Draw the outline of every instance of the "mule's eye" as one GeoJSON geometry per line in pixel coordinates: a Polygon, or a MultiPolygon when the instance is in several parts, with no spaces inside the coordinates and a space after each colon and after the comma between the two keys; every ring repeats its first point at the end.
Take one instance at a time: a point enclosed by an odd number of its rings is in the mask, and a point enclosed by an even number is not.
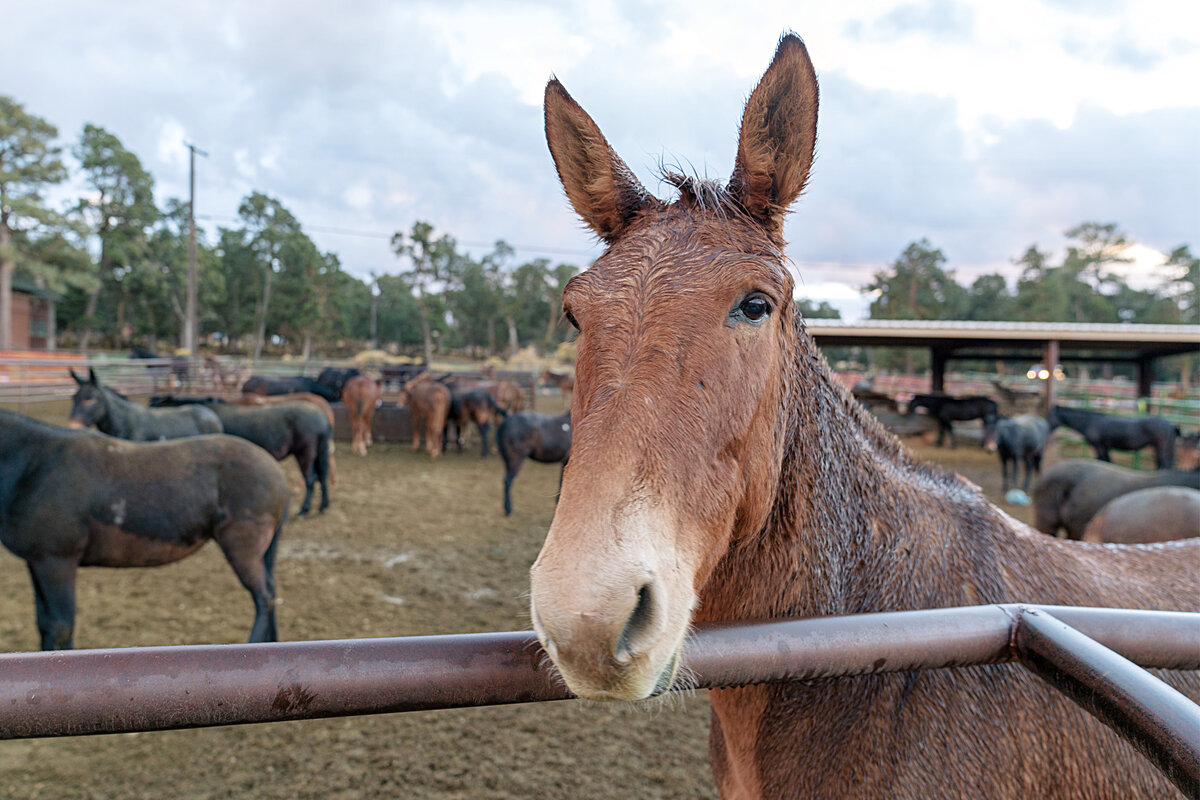
{"type": "Polygon", "coordinates": [[[738,310],[743,317],[752,322],[758,322],[765,318],[771,311],[771,306],[769,301],[760,295],[752,295],[748,297],[739,305],[738,310]]]}
{"type": "Polygon", "coordinates": [[[578,331],[579,330],[579,326],[576,320],[573,315],[570,311],[564,311],[564,316],[569,323],[578,331]]]}

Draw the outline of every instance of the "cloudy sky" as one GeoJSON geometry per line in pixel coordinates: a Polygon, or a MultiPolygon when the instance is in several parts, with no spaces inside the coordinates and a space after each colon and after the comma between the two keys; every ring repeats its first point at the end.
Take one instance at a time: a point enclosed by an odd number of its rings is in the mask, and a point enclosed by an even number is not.
{"type": "Polygon", "coordinates": [[[359,276],[398,271],[387,235],[424,218],[480,255],[499,237],[517,246],[519,259],[542,257],[583,265],[600,252],[565,203],[544,141],[540,105],[546,78],[556,74],[651,191],[670,197],[656,173],[663,164],[722,179],[731,172],[741,107],[785,29],[804,36],[821,80],[818,156],[808,190],[785,231],[804,295],[833,302],[851,317],[863,314],[859,288],[915,239],[928,238],[962,279],[1005,268],[1030,244],[1059,251],[1064,230],[1083,221],[1115,222],[1143,248],[1143,280],[1150,280],[1155,255],[1185,242],[1200,250],[1200,4],[1175,0],[827,1],[593,0],[586,2],[328,2],[253,0],[239,3],[163,0],[108,3],[53,1],[5,4],[1,89],[55,124],[69,147],[87,121],[106,127],[137,153],[156,178],[159,199],[187,196],[187,140],[211,154],[199,162],[197,210],[210,230],[233,221],[239,200],[253,189],[275,196],[296,213],[321,248],[339,253],[346,269],[359,276]]]}

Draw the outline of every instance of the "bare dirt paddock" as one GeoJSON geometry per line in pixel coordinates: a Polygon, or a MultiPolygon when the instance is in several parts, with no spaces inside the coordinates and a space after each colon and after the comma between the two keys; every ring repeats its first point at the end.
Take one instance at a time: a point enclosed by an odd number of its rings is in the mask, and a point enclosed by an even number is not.
{"type": "MultiPolygon", "coordinates": [[[[703,694],[689,694],[644,708],[566,702],[168,732],[0,743],[0,798],[367,798],[715,798],[707,762],[708,703],[703,694]]],[[[501,511],[502,466],[496,454],[480,459],[476,440],[465,454],[449,453],[435,464],[399,445],[376,445],[365,460],[339,446],[340,485],[325,516],[288,523],[277,566],[280,637],[293,640],[527,629],[527,573],[552,517],[559,468],[527,462],[514,487],[514,516],[506,520],[501,511]]],[[[84,569],[79,574],[76,644],[82,648],[245,641],[252,618],[252,605],[215,546],[177,564],[156,569],[84,569]]],[[[0,647],[7,652],[37,648],[31,587],[23,562],[0,550],[0,647]]],[[[925,456],[936,454],[998,498],[1000,478],[996,458],[972,447],[954,451],[919,450],[925,456]]],[[[297,480],[295,465],[287,462],[288,479],[297,480]]],[[[1025,508],[1008,511],[1028,520],[1025,508]]]]}

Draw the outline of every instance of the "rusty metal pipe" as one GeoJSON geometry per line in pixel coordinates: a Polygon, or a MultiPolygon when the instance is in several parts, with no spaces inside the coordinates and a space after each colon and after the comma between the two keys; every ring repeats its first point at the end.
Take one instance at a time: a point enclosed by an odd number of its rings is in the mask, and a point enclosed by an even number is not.
{"type": "MultiPolygon", "coordinates": [[[[1189,797],[1200,797],[1200,707],[1184,695],[1138,666],[1047,613],[1036,609],[1026,609],[1019,615],[1014,637],[1015,648],[1022,663],[1117,732],[1151,760],[1189,797]]],[[[1200,639],[1193,638],[1190,645],[1199,652],[1200,639]]]]}
{"type": "MultiPolygon", "coordinates": [[[[566,699],[571,696],[554,674],[531,632],[263,644],[144,648],[0,655],[0,739],[154,730],[566,699]]],[[[700,688],[786,680],[1013,661],[1011,630],[1022,607],[996,605],[731,625],[700,626],[685,646],[683,666],[700,688]]],[[[1148,666],[1200,670],[1200,614],[1049,607],[1056,615],[1134,661],[1148,666]]]]}

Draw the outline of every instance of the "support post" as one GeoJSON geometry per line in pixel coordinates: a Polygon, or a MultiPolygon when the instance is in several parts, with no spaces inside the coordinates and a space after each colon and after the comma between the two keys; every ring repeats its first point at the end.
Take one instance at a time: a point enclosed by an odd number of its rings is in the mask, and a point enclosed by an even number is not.
{"type": "Polygon", "coordinates": [[[949,359],[949,352],[943,349],[936,347],[930,348],[931,358],[931,392],[936,394],[945,392],[945,373],[946,365],[949,359]]]}
{"type": "Polygon", "coordinates": [[[1152,392],[1152,385],[1154,374],[1154,358],[1149,356],[1145,356],[1138,359],[1137,364],[1137,395],[1139,399],[1143,398],[1150,399],[1152,392]]]}
{"type": "Polygon", "coordinates": [[[1057,395],[1055,370],[1059,362],[1059,341],[1051,340],[1046,343],[1044,354],[1044,361],[1048,374],[1045,386],[1045,400],[1047,414],[1057,403],[1057,395]]]}

